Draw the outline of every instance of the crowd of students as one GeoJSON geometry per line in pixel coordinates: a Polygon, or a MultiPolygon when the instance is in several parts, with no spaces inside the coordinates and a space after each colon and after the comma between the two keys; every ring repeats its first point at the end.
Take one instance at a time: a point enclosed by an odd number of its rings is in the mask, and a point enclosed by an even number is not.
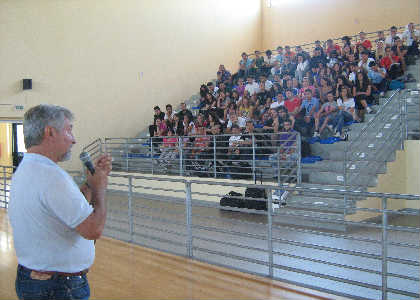
{"type": "MultiPolygon", "coordinates": [[[[278,46],[275,53],[268,49],[263,56],[258,50],[252,55],[242,53],[237,72],[233,73],[225,69],[224,65],[219,66],[216,84],[210,82],[200,87],[199,113],[195,118],[182,102],[180,111],[175,113],[169,103],[166,107],[166,112],[162,112],[159,107],[155,106],[154,123],[149,128],[150,137],[169,136],[161,141],[162,154],[165,159],[177,154],[169,154],[163,149],[168,148],[178,139],[170,137],[178,136],[193,143],[198,148],[191,153],[191,157],[195,157],[210,146],[211,140],[206,135],[232,134],[237,137],[256,129],[265,133],[279,133],[286,130],[299,132],[303,140],[322,135],[331,135],[345,140],[344,126],[353,122],[363,122],[366,113],[371,114],[376,112],[372,105],[378,104],[378,99],[389,89],[390,83],[395,84],[414,80],[410,74],[406,74],[406,66],[414,63],[419,54],[418,44],[420,35],[411,22],[402,34],[398,34],[396,26],[391,27],[389,36],[385,37],[384,32],[379,32],[375,41],[367,39],[365,32],[360,32],[356,43],[348,36],[343,37],[341,46],[328,39],[323,47],[317,40],[312,55],[298,46],[293,50],[288,46],[278,46]]],[[[242,137],[236,141],[228,141],[227,154],[238,151],[236,145],[246,144],[242,137]]]]}

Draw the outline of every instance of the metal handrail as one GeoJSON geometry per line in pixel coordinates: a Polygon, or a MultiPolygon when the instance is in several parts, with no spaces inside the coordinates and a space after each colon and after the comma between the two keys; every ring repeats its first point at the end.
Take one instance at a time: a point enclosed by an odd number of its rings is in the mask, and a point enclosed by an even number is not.
{"type": "MultiPolygon", "coordinates": [[[[418,235],[420,227],[397,226],[391,223],[390,217],[396,213],[400,216],[417,214],[389,209],[387,205],[391,199],[397,199],[420,202],[420,196],[335,189],[309,188],[298,186],[280,187],[276,185],[259,185],[220,181],[192,180],[181,178],[143,176],[128,174],[111,174],[111,181],[123,182],[128,181],[129,201],[135,201],[132,186],[136,185],[136,190],[143,187],[148,187],[155,181],[180,184],[184,187],[183,191],[176,187],[179,197],[173,200],[163,195],[154,197],[153,205],[142,203],[139,207],[128,204],[129,223],[134,222],[141,233],[130,227],[128,241],[152,248],[186,256],[190,258],[284,281],[284,277],[279,276],[278,271],[283,270],[299,275],[286,277],[288,282],[343,296],[362,298],[351,289],[346,294],[344,290],[320,286],[316,280],[310,285],[300,280],[299,274],[330,280],[340,283],[367,288],[387,299],[389,292],[410,297],[419,297],[418,293],[402,284],[401,280],[419,284],[418,272],[402,273],[396,269],[390,270],[388,264],[391,263],[414,268],[420,267],[418,257],[412,255],[419,247],[418,235]],[[379,214],[382,220],[379,224],[371,221],[348,221],[344,219],[333,219],[312,213],[310,205],[306,207],[307,213],[303,214],[291,207],[277,210],[258,211],[246,208],[224,207],[223,209],[240,214],[233,218],[224,219],[221,214],[211,215],[201,211],[205,208],[223,208],[214,203],[198,200],[198,195],[204,194],[202,186],[206,186],[212,195],[222,187],[258,188],[266,191],[267,198],[260,200],[268,202],[268,208],[273,207],[272,191],[278,189],[288,190],[291,194],[304,193],[313,196],[347,195],[349,197],[382,198],[382,207],[368,210],[379,214]],[[335,225],[357,226],[357,233],[365,228],[369,231],[375,230],[373,235],[355,235],[351,232],[336,233],[310,230],[279,221],[288,217],[299,218],[314,224],[318,222],[328,222],[335,225]],[[400,236],[396,241],[394,231],[415,235],[415,239],[403,240],[400,236]],[[373,282],[360,276],[360,272],[380,276],[380,280],[373,282]],[[387,253],[390,246],[404,248],[410,255],[403,254],[399,252],[387,253]],[[357,262],[356,257],[380,262],[378,266],[357,262]],[[351,247],[336,244],[336,239],[352,240],[351,247]],[[259,217],[257,223],[248,221],[246,214],[252,214],[259,217]],[[329,269],[314,269],[306,263],[317,264],[329,269]],[[175,213],[166,203],[176,203],[178,208],[175,213]],[[253,229],[249,232],[236,226],[249,226],[253,229]],[[347,276],[339,275],[335,270],[344,269],[347,276]],[[232,264],[225,263],[225,259],[241,262],[232,264]],[[295,260],[305,262],[304,265],[293,265],[295,260]],[[309,237],[304,238],[298,235],[315,235],[314,240],[309,237]],[[185,250],[181,253],[174,250],[174,246],[185,250]],[[367,248],[364,245],[365,241],[375,246],[367,248]],[[279,230],[285,230],[285,236],[279,234],[279,230]],[[266,271],[261,271],[258,266],[264,266],[266,271]],[[340,260],[334,259],[335,255],[340,255],[340,260]],[[141,214],[135,211],[136,207],[141,210],[141,214]],[[396,289],[395,280],[400,283],[396,289]],[[290,236],[286,233],[290,231],[294,231],[290,236]],[[321,241],[315,236],[323,236],[321,241]],[[329,252],[327,256],[320,252],[329,252]],[[226,221],[233,225],[226,226],[226,221]],[[135,184],[139,180],[143,184],[135,184]],[[155,246],[158,241],[161,246],[155,246]],[[259,229],[255,231],[257,224],[259,229]]],[[[153,188],[164,192],[167,188],[163,183],[153,188]]],[[[119,229],[116,224],[110,229],[127,233],[127,229],[119,229]]],[[[140,194],[137,198],[148,199],[146,194],[140,194]]],[[[124,212],[127,213],[127,207],[124,201],[124,212]]],[[[253,198],[241,197],[244,201],[253,198]]],[[[361,212],[368,208],[360,207],[361,212]]]]}

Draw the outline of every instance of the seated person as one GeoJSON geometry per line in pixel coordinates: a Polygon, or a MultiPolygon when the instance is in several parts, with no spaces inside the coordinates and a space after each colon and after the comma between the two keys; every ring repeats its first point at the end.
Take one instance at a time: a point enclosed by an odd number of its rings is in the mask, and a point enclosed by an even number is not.
{"type": "Polygon", "coordinates": [[[362,53],[362,57],[358,64],[359,69],[363,69],[366,74],[369,70],[369,65],[371,62],[375,62],[375,60],[373,58],[369,57],[369,52],[367,51],[363,51],[362,53]]]}
{"type": "Polygon", "coordinates": [[[403,38],[396,32],[398,31],[397,27],[393,26],[390,29],[390,34],[387,38],[386,36],[385,42],[386,46],[393,47],[395,43],[395,39],[398,37],[399,38],[403,38]]]}
{"type": "Polygon", "coordinates": [[[313,134],[315,115],[318,112],[320,104],[318,99],[312,96],[312,91],[308,88],[305,92],[305,96],[303,100],[300,108],[300,112],[296,119],[295,126],[300,133],[304,137],[311,137],[313,134]]]}
{"type": "Polygon", "coordinates": [[[366,33],[362,31],[362,32],[359,33],[359,40],[356,44],[357,47],[360,44],[366,49],[369,51],[373,50],[372,49],[372,44],[370,40],[366,39],[366,33]]]}
{"type": "Polygon", "coordinates": [[[393,80],[403,75],[403,71],[401,63],[401,58],[395,54],[395,48],[393,49],[390,47],[386,47],[385,50],[385,55],[380,61],[380,66],[385,68],[387,71],[389,79],[393,80]]]}
{"type": "Polygon", "coordinates": [[[353,95],[355,96],[357,113],[359,114],[359,120],[364,121],[364,116],[365,112],[373,114],[377,112],[367,104],[373,104],[374,100],[372,94],[372,87],[366,73],[362,72],[357,72],[356,82],[353,88],[353,95]]]}
{"type": "Polygon", "coordinates": [[[420,37],[420,32],[414,28],[414,25],[411,21],[406,27],[406,28],[402,36],[402,37],[406,44],[408,48],[407,56],[408,55],[413,56],[418,55],[416,56],[420,55],[420,52],[418,48],[420,37]]]}
{"type": "MultiPolygon", "coordinates": [[[[332,92],[330,92],[326,95],[327,101],[321,107],[317,114],[316,112],[315,119],[315,126],[314,137],[319,137],[320,135],[327,126],[328,125],[334,124],[333,123],[336,117],[338,111],[338,107],[337,103],[336,103],[332,92]],[[318,126],[322,123],[321,127],[318,126]]],[[[337,136],[336,131],[335,134],[337,136]]]]}
{"type": "Polygon", "coordinates": [[[232,132],[233,126],[235,125],[239,127],[240,128],[245,128],[246,124],[246,118],[244,118],[241,116],[239,116],[235,113],[231,113],[229,116],[229,120],[227,124],[227,127],[226,132],[228,133],[232,132]]]}
{"type": "Polygon", "coordinates": [[[342,129],[345,123],[355,120],[357,120],[357,116],[355,110],[355,102],[354,98],[350,98],[349,95],[349,90],[345,88],[344,87],[341,91],[341,97],[337,99],[337,105],[339,109],[338,113],[334,121],[334,123],[335,131],[340,134],[340,136],[343,140],[343,136],[342,129]]]}
{"type": "Polygon", "coordinates": [[[224,68],[226,67],[222,64],[220,65],[219,66],[219,71],[218,69],[217,75],[220,76],[222,82],[226,82],[229,81],[230,77],[231,77],[231,73],[224,68]]]}
{"type": "Polygon", "coordinates": [[[259,92],[259,86],[257,82],[255,82],[254,78],[250,76],[248,76],[247,81],[247,83],[245,87],[245,91],[247,91],[250,97],[251,96],[259,92]]]}
{"type": "Polygon", "coordinates": [[[282,93],[278,93],[280,94],[277,94],[276,98],[272,99],[276,101],[273,101],[270,107],[272,109],[276,109],[281,106],[284,106],[284,98],[282,93]]]}
{"type": "Polygon", "coordinates": [[[167,104],[166,107],[166,112],[164,118],[164,119],[167,123],[168,124],[172,127],[173,125],[173,119],[176,113],[173,109],[171,104],[167,104]]]}
{"type": "Polygon", "coordinates": [[[287,90],[286,93],[286,98],[284,102],[284,106],[285,106],[289,114],[294,116],[297,115],[300,109],[301,103],[301,99],[298,97],[293,95],[292,91],[291,90],[287,90]]]}
{"type": "Polygon", "coordinates": [[[380,96],[383,96],[387,89],[387,81],[386,79],[387,73],[384,67],[379,67],[375,62],[371,62],[369,65],[368,77],[371,81],[372,82],[372,86],[375,91],[380,93],[380,96]]]}
{"type": "Polygon", "coordinates": [[[326,43],[326,52],[327,56],[329,56],[331,52],[331,51],[336,50],[337,53],[340,53],[341,51],[341,47],[338,45],[333,43],[332,39],[328,39],[326,43]]]}
{"type": "Polygon", "coordinates": [[[184,120],[184,115],[188,115],[191,121],[193,117],[193,115],[191,111],[187,109],[185,102],[181,102],[180,107],[181,108],[179,112],[178,111],[178,116],[180,120],[184,120]]]}
{"type": "Polygon", "coordinates": [[[208,162],[204,160],[209,159],[209,149],[210,137],[206,135],[205,127],[196,127],[196,132],[194,141],[192,147],[191,154],[190,158],[192,159],[192,164],[195,170],[203,171],[208,164],[208,162]]]}
{"type": "Polygon", "coordinates": [[[159,106],[155,106],[154,109],[154,118],[153,125],[150,125],[149,128],[149,133],[150,137],[153,137],[157,129],[156,125],[156,121],[157,119],[164,120],[165,114],[165,113],[160,110],[159,106]]]}
{"type": "Polygon", "coordinates": [[[168,167],[176,158],[179,152],[178,149],[178,139],[174,134],[173,128],[169,128],[167,132],[167,136],[163,137],[163,141],[161,145],[160,146],[160,151],[161,153],[157,161],[160,167],[165,171],[166,171],[168,167]]]}

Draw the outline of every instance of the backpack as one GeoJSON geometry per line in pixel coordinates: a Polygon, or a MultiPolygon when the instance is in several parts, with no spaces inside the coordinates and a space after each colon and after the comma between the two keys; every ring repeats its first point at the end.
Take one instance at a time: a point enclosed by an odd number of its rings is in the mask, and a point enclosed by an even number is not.
{"type": "Polygon", "coordinates": [[[389,86],[389,89],[392,90],[400,89],[404,89],[405,86],[403,82],[398,80],[392,80],[389,86]]]}

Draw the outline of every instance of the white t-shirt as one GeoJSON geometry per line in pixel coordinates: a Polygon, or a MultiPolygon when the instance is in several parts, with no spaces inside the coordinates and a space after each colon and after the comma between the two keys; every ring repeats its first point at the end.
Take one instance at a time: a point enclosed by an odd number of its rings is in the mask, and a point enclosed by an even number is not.
{"type": "MultiPolygon", "coordinates": [[[[406,45],[411,47],[414,40],[411,36],[411,32],[407,30],[403,33],[403,39],[407,40],[406,41],[406,45]]],[[[414,30],[413,35],[418,38],[420,37],[420,32],[418,30],[414,30]]]]}
{"type": "Polygon", "coordinates": [[[229,147],[232,147],[234,142],[237,142],[241,140],[241,136],[231,136],[229,139],[229,147]]]}
{"type": "Polygon", "coordinates": [[[266,57],[264,57],[265,64],[266,63],[270,65],[274,65],[277,60],[277,58],[272,55],[270,58],[266,57]]]}
{"type": "Polygon", "coordinates": [[[281,101],[280,103],[276,101],[277,102],[273,102],[270,106],[271,109],[273,109],[277,108],[281,106],[284,106],[284,101],[281,101]]]}
{"type": "Polygon", "coordinates": [[[370,70],[369,63],[376,60],[372,59],[374,58],[368,57],[367,62],[365,63],[363,63],[363,60],[360,60],[358,64],[359,67],[363,67],[366,72],[368,72],[370,70]]]}
{"type": "MultiPolygon", "coordinates": [[[[174,110],[171,115],[171,118],[172,120],[175,115],[176,113],[174,110]]],[[[165,112],[164,120],[167,120],[168,118],[167,112],[166,114],[165,112]]]]}
{"type": "Polygon", "coordinates": [[[269,80],[266,80],[265,83],[265,90],[268,91],[273,87],[273,83],[269,80]]]}
{"type": "Polygon", "coordinates": [[[245,87],[245,91],[246,89],[251,97],[254,94],[258,93],[260,89],[259,90],[259,85],[255,81],[251,84],[248,83],[245,87]]]}
{"type": "MultiPolygon", "coordinates": [[[[394,44],[394,40],[390,34],[389,36],[387,36],[385,40],[385,44],[388,45],[393,46],[394,44]]],[[[397,36],[401,39],[402,39],[402,36],[399,34],[394,35],[397,36]]]]}
{"type": "Polygon", "coordinates": [[[88,203],[71,176],[50,159],[39,154],[25,153],[24,157],[12,178],[8,213],[13,232],[14,242],[18,263],[26,267],[34,270],[68,272],[74,273],[89,268],[93,263],[95,255],[95,249],[94,242],[84,238],[74,229],[80,224],[92,213],[93,209],[88,203]]]}
{"type": "Polygon", "coordinates": [[[344,107],[344,110],[348,112],[350,111],[350,109],[355,107],[355,103],[354,98],[348,98],[344,103],[343,100],[340,98],[338,98],[337,101],[337,105],[340,107],[344,107]]]}
{"type": "MultiPolygon", "coordinates": [[[[238,121],[235,123],[241,128],[245,128],[246,126],[246,119],[242,117],[237,117],[238,121]]],[[[233,124],[231,120],[229,119],[227,126],[227,128],[231,128],[233,124]]]]}

